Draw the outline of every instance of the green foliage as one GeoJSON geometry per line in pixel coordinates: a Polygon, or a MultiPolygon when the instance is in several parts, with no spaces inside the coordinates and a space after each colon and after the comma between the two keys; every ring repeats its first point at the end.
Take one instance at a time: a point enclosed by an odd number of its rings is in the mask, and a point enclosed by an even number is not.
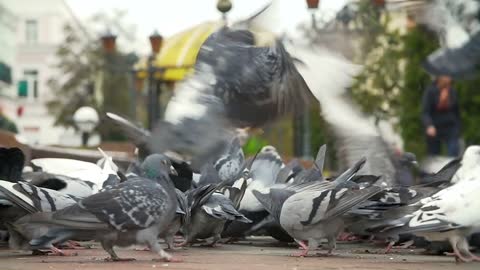
{"type": "Polygon", "coordinates": [[[480,72],[477,72],[476,76],[470,80],[459,81],[455,83],[455,88],[459,94],[459,103],[462,119],[462,134],[465,141],[466,145],[480,144],[480,133],[478,130],[478,123],[480,123],[480,72]]]}

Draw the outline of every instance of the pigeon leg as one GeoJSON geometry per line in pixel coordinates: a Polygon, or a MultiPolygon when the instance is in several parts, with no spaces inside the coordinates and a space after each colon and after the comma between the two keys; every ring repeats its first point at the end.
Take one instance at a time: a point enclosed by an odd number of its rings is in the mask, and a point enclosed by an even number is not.
{"type": "Polygon", "coordinates": [[[50,256],[76,256],[79,255],[75,252],[69,252],[61,250],[53,246],[51,248],[51,253],[47,254],[50,256]]]}
{"type": "MultiPolygon", "coordinates": [[[[449,239],[452,246],[453,252],[453,254],[449,253],[446,253],[446,255],[454,255],[455,257],[456,262],[471,262],[472,260],[472,258],[468,258],[464,256],[458,246],[460,244],[462,248],[462,243],[461,245],[462,240],[455,237],[456,238],[453,238],[449,239]]],[[[467,254],[470,253],[468,250],[467,254]]]]}
{"type": "Polygon", "coordinates": [[[181,247],[176,247],[174,241],[175,243],[174,238],[174,236],[173,235],[169,235],[165,237],[165,241],[167,245],[167,249],[170,250],[178,250],[183,248],[181,247]]]}
{"type": "Polygon", "coordinates": [[[411,240],[407,241],[396,247],[392,247],[392,248],[397,249],[406,249],[413,245],[414,244],[414,240],[411,240]]]}
{"type": "Polygon", "coordinates": [[[149,246],[151,250],[160,256],[160,259],[153,259],[153,261],[158,261],[177,262],[182,262],[182,260],[174,257],[168,253],[164,251],[156,239],[155,240],[148,243],[149,246]]]}
{"type": "Polygon", "coordinates": [[[327,241],[328,251],[326,255],[326,256],[330,256],[334,255],[333,252],[336,248],[336,238],[335,236],[331,236],[327,238],[327,241]]]}
{"type": "Polygon", "coordinates": [[[303,247],[303,251],[299,253],[290,254],[292,255],[290,256],[297,257],[303,257],[307,256],[309,250],[309,246],[306,245],[304,241],[299,241],[295,239],[295,241],[299,244],[302,249],[303,247]]]}
{"type": "Polygon", "coordinates": [[[387,247],[385,248],[384,253],[386,254],[390,253],[390,252],[392,248],[395,243],[395,241],[390,241],[387,247]]]}
{"type": "Polygon", "coordinates": [[[220,239],[221,241],[221,237],[220,234],[216,234],[213,238],[211,243],[205,244],[201,246],[204,247],[217,247],[221,245],[217,244],[217,243],[220,239]]]}
{"type": "Polygon", "coordinates": [[[62,245],[64,249],[71,249],[75,250],[76,249],[85,249],[87,248],[81,245],[78,242],[70,240],[68,241],[67,241],[62,245]]]}
{"type": "Polygon", "coordinates": [[[134,258],[119,258],[118,256],[113,249],[113,244],[110,242],[102,241],[101,244],[104,249],[110,256],[110,258],[105,258],[105,261],[117,262],[128,261],[133,261],[136,259],[134,258]]]}

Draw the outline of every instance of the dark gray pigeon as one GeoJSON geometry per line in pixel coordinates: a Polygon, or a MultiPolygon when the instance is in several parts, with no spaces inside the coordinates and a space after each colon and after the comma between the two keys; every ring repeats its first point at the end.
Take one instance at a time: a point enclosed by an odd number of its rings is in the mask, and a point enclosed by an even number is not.
{"type": "Polygon", "coordinates": [[[246,30],[224,27],[211,35],[201,46],[193,72],[176,90],[166,109],[164,118],[153,132],[150,143],[156,151],[161,152],[168,150],[193,157],[193,168],[200,168],[210,157],[219,155],[229,141],[235,127],[259,127],[275,120],[281,116],[304,107],[312,97],[308,87],[294,65],[294,61],[281,42],[271,34],[270,36],[246,30]]]}
{"type": "Polygon", "coordinates": [[[173,222],[177,208],[177,198],[174,187],[168,176],[171,164],[169,159],[165,155],[155,154],[146,158],[141,167],[148,178],[134,177],[109,189],[86,198],[73,205],[61,210],[49,213],[39,213],[27,216],[15,222],[12,226],[18,234],[30,240],[29,244],[34,248],[51,247],[53,243],[58,243],[70,239],[96,239],[100,241],[103,247],[111,256],[109,260],[117,261],[133,259],[120,259],[113,250],[113,246],[129,246],[133,244],[145,244],[162,259],[169,261],[173,260],[172,256],[164,251],[157,241],[157,237],[167,230],[169,225],[173,222]]]}
{"type": "Polygon", "coordinates": [[[263,194],[254,190],[254,194],[280,225],[287,232],[305,249],[299,256],[307,256],[309,249],[315,249],[318,245],[320,240],[327,238],[329,254],[336,248],[336,237],[342,231],[344,224],[342,215],[356,205],[366,200],[370,197],[381,191],[381,187],[373,186],[358,190],[352,190],[347,188],[347,184],[364,164],[365,160],[363,159],[332,182],[324,181],[320,181],[308,182],[304,184],[294,185],[287,188],[279,189],[271,188],[269,193],[263,194]],[[303,242],[308,240],[308,246],[303,242]]]}
{"type": "Polygon", "coordinates": [[[186,226],[190,221],[190,214],[188,206],[188,201],[184,193],[177,189],[175,189],[176,193],[177,203],[178,203],[174,220],[168,227],[166,230],[159,235],[160,238],[164,238],[165,241],[169,250],[173,250],[176,249],[174,242],[174,236],[180,231],[182,227],[186,226]]]}
{"type": "MultiPolygon", "coordinates": [[[[225,182],[217,184],[208,184],[188,192],[187,197],[189,201],[191,219],[185,228],[185,232],[186,236],[183,245],[187,244],[192,245],[197,239],[203,239],[212,238],[212,242],[208,244],[214,246],[221,238],[221,234],[224,229],[226,222],[233,221],[248,223],[252,222],[242,214],[237,211],[240,202],[245,192],[246,186],[246,179],[244,182],[238,190],[232,187],[229,188],[230,198],[223,194],[216,192],[226,186],[225,182]]],[[[212,177],[218,177],[215,170],[208,170],[213,174],[212,177]]],[[[205,168],[202,177],[206,176],[205,168]]]]}
{"type": "Polygon", "coordinates": [[[23,153],[19,148],[14,147],[12,148],[0,148],[0,179],[12,182],[16,182],[21,180],[22,171],[24,166],[25,161],[25,157],[23,153]]]}

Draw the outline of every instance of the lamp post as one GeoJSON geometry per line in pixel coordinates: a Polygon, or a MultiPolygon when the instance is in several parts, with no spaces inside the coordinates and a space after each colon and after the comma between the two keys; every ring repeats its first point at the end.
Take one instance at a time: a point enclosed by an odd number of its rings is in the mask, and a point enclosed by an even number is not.
{"type": "Polygon", "coordinates": [[[114,35],[108,28],[107,30],[101,37],[102,45],[105,52],[109,54],[113,53],[116,49],[116,35],[114,35]]]}
{"type": "Polygon", "coordinates": [[[91,133],[99,123],[99,117],[97,111],[91,107],[86,106],[78,108],[73,116],[73,120],[78,129],[82,132],[82,146],[86,147],[91,133]]]}
{"type": "Polygon", "coordinates": [[[306,0],[308,9],[311,11],[312,27],[315,29],[317,29],[316,21],[315,12],[318,8],[320,1],[321,0],[306,0]]]}
{"type": "Polygon", "coordinates": [[[218,0],[217,5],[217,10],[221,12],[222,14],[222,18],[226,23],[227,18],[226,17],[226,13],[230,11],[232,7],[232,2],[231,4],[230,0],[218,0]]]}
{"type": "Polygon", "coordinates": [[[153,64],[155,57],[160,51],[163,41],[163,37],[155,30],[149,37],[151,48],[151,54],[148,59],[148,98],[147,102],[148,116],[148,129],[152,130],[157,120],[160,116],[161,111],[159,98],[161,94],[161,82],[156,79],[154,75],[155,75],[156,69],[153,64]]]}

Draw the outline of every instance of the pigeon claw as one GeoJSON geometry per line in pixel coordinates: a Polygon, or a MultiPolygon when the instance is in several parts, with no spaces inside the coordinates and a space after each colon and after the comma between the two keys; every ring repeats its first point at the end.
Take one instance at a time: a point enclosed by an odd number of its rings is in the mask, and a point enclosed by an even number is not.
{"type": "Polygon", "coordinates": [[[70,252],[58,249],[59,248],[53,247],[52,247],[50,251],[51,252],[46,254],[49,256],[78,256],[78,253],[74,252],[70,252]]]}

